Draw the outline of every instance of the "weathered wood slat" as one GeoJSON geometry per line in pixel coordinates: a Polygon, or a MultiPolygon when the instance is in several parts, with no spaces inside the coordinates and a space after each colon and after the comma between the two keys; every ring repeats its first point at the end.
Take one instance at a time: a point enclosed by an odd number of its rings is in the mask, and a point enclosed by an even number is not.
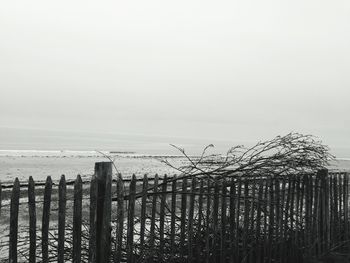
{"type": "Polygon", "coordinates": [[[338,236],[339,236],[339,224],[338,205],[338,186],[337,188],[338,182],[336,175],[333,179],[333,196],[334,200],[333,207],[334,221],[333,242],[339,242],[338,236]]]}
{"type": "Polygon", "coordinates": [[[220,262],[223,263],[226,261],[226,220],[227,204],[226,199],[227,201],[227,189],[226,180],[223,180],[221,188],[221,220],[220,247],[220,262]]]}
{"type": "Polygon", "coordinates": [[[112,166],[112,162],[99,162],[95,164],[95,175],[97,179],[97,204],[96,217],[97,215],[96,224],[96,263],[108,262],[110,260],[111,250],[111,200],[112,166]]]}
{"type": "Polygon", "coordinates": [[[264,245],[262,251],[261,251],[264,262],[268,260],[269,248],[269,244],[268,246],[269,241],[268,237],[269,233],[269,224],[268,220],[269,210],[269,185],[270,185],[269,181],[269,177],[267,176],[265,180],[264,199],[263,205],[264,209],[264,215],[263,222],[264,228],[263,232],[264,238],[264,245]]]}
{"type": "MultiPolygon", "coordinates": [[[[309,247],[311,243],[311,221],[312,211],[311,192],[311,179],[309,175],[305,175],[305,247],[309,247]]],[[[310,251],[308,251],[307,254],[310,254],[310,251]]]]}
{"type": "Polygon", "coordinates": [[[255,240],[256,246],[256,260],[257,262],[261,262],[261,234],[262,214],[262,208],[264,181],[263,179],[259,179],[259,185],[257,205],[256,222],[256,242],[255,240]]]}
{"type": "MultiPolygon", "coordinates": [[[[155,242],[155,238],[156,232],[155,234],[156,222],[157,204],[157,194],[156,194],[158,191],[158,175],[156,175],[156,177],[154,181],[153,190],[154,196],[153,194],[152,203],[152,207],[150,229],[150,234],[149,238],[150,242],[150,249],[154,249],[155,242]]],[[[152,262],[152,259],[150,258],[147,260],[152,262]]]]}
{"type": "Polygon", "coordinates": [[[170,248],[171,258],[174,259],[175,255],[175,249],[176,251],[175,242],[176,224],[175,226],[176,218],[176,210],[177,212],[176,205],[176,200],[177,178],[175,177],[173,177],[172,182],[172,186],[171,205],[171,211],[170,234],[170,248]]]}
{"type": "Polygon", "coordinates": [[[49,242],[48,236],[49,230],[50,214],[51,208],[51,204],[52,184],[52,180],[50,176],[48,176],[46,181],[44,193],[44,202],[43,206],[42,223],[42,238],[41,236],[42,242],[42,262],[44,263],[48,263],[49,261],[49,248],[48,250],[49,242]]]}
{"type": "MultiPolygon", "coordinates": [[[[289,232],[290,237],[294,245],[295,239],[295,234],[293,230],[297,228],[295,220],[295,209],[296,191],[296,177],[294,176],[292,177],[291,194],[292,192],[291,198],[289,215],[289,219],[290,223],[289,232]]],[[[295,246],[292,246],[291,251],[291,258],[294,262],[295,260],[295,246]]]]}
{"type": "Polygon", "coordinates": [[[189,203],[188,222],[188,248],[187,246],[188,254],[188,262],[192,262],[194,260],[193,255],[193,247],[194,249],[193,242],[193,235],[194,231],[193,230],[194,210],[195,196],[196,186],[196,182],[197,182],[196,178],[193,178],[191,184],[191,190],[189,203]]]}
{"type": "Polygon", "coordinates": [[[136,177],[133,173],[132,179],[129,186],[129,197],[128,212],[127,233],[127,248],[126,246],[127,252],[127,262],[129,263],[133,263],[134,261],[134,256],[133,252],[134,244],[134,224],[135,208],[135,204],[136,184],[136,177]]]}
{"type": "Polygon", "coordinates": [[[185,253],[187,249],[184,245],[185,245],[186,229],[186,222],[187,202],[187,178],[183,178],[182,183],[182,189],[181,202],[180,229],[180,242],[179,246],[180,252],[180,256],[181,260],[183,260],[185,256],[185,253]]]}
{"type": "Polygon", "coordinates": [[[240,227],[241,221],[240,223],[241,209],[241,200],[242,192],[241,194],[242,186],[242,179],[243,178],[239,177],[237,178],[238,182],[237,191],[237,203],[236,216],[235,239],[236,237],[235,244],[235,250],[234,252],[236,257],[235,258],[235,262],[240,262],[241,249],[240,248],[240,237],[241,239],[240,232],[240,227]]]}
{"type": "MultiPolygon", "coordinates": [[[[287,180],[284,176],[282,179],[281,185],[280,196],[280,219],[278,223],[279,227],[279,234],[281,242],[283,242],[285,237],[284,236],[284,227],[285,213],[285,209],[286,191],[286,184],[287,180]]],[[[283,258],[285,257],[284,248],[283,244],[280,244],[278,254],[279,252],[279,258],[283,258]]]]}
{"type": "Polygon", "coordinates": [[[35,194],[35,190],[34,181],[32,177],[32,176],[29,177],[28,190],[28,199],[29,219],[29,234],[30,238],[29,255],[29,262],[31,263],[35,263],[36,261],[36,211],[35,194]]]}
{"type": "Polygon", "coordinates": [[[299,215],[299,220],[301,227],[300,232],[301,236],[300,237],[300,241],[299,246],[301,247],[305,247],[305,224],[306,226],[305,219],[305,193],[306,177],[304,174],[301,179],[301,193],[299,209],[298,213],[299,215]]]}
{"type": "Polygon", "coordinates": [[[145,234],[146,220],[147,202],[147,196],[148,190],[147,192],[148,186],[148,178],[146,174],[145,174],[143,178],[142,195],[141,207],[140,224],[140,243],[141,251],[143,251],[144,247],[145,234]]]}
{"type": "Polygon", "coordinates": [[[201,256],[203,248],[203,243],[204,239],[203,230],[204,229],[202,226],[204,218],[202,217],[204,216],[203,209],[203,204],[204,184],[204,180],[200,180],[199,192],[198,201],[198,207],[197,218],[198,216],[197,223],[196,232],[195,236],[196,236],[194,245],[195,253],[197,253],[193,256],[199,261],[198,259],[201,258],[201,260],[202,260],[201,256]]]}
{"type": "Polygon", "coordinates": [[[219,220],[219,204],[220,186],[217,180],[216,182],[215,180],[214,185],[213,205],[213,223],[212,228],[214,233],[213,238],[213,253],[214,259],[212,260],[218,261],[219,256],[220,252],[219,235],[218,237],[219,229],[219,224],[218,226],[219,220]]]}
{"type": "Polygon", "coordinates": [[[118,177],[116,190],[117,192],[117,208],[116,229],[116,252],[115,259],[114,257],[116,263],[122,262],[123,239],[124,223],[124,185],[123,180],[121,175],[119,173],[118,177]]]}
{"type": "Polygon", "coordinates": [[[62,175],[59,184],[59,197],[58,218],[58,242],[57,247],[58,245],[58,252],[57,250],[58,256],[58,263],[64,263],[64,252],[65,234],[65,230],[66,210],[66,182],[65,177],[66,176],[62,175]]]}
{"type": "Polygon", "coordinates": [[[165,243],[164,238],[165,217],[165,210],[166,200],[167,182],[167,175],[165,175],[163,179],[162,186],[162,191],[160,203],[159,220],[159,234],[160,254],[163,255],[165,243]]]}
{"type": "Polygon", "coordinates": [[[17,252],[18,229],[18,218],[19,206],[20,188],[20,184],[18,178],[16,178],[14,182],[14,183],[11,196],[10,213],[10,223],[9,244],[9,262],[12,263],[18,263],[17,252]]]}
{"type": "Polygon", "coordinates": [[[90,187],[90,220],[89,241],[89,263],[95,263],[96,261],[96,252],[97,254],[96,239],[97,239],[96,234],[97,213],[97,204],[98,184],[96,175],[93,175],[91,180],[90,187]]]}
{"type": "Polygon", "coordinates": [[[74,199],[73,220],[73,263],[80,263],[81,261],[81,238],[82,216],[82,182],[81,177],[82,176],[78,175],[74,186],[74,199]]]}
{"type": "Polygon", "coordinates": [[[344,203],[344,220],[345,224],[344,229],[344,240],[348,240],[349,238],[349,216],[348,212],[349,198],[349,185],[348,174],[344,174],[344,199],[343,197],[344,203]]]}
{"type": "MultiPolygon", "coordinates": [[[[339,228],[339,241],[342,241],[342,237],[341,239],[343,233],[342,226],[341,221],[342,223],[343,218],[341,217],[343,217],[342,200],[342,176],[340,173],[338,176],[338,202],[339,220],[340,221],[339,228]]],[[[319,171],[319,173],[322,173],[322,171],[319,171]]],[[[323,174],[322,175],[323,177],[323,174]]]]}
{"type": "MultiPolygon", "coordinates": [[[[295,225],[294,230],[295,228],[294,239],[294,243],[297,248],[299,248],[300,247],[299,242],[300,224],[299,220],[300,218],[299,214],[300,196],[301,191],[300,180],[300,176],[298,176],[294,179],[296,179],[296,184],[295,189],[296,193],[295,202],[295,215],[294,222],[295,220],[295,225]]],[[[297,254],[298,251],[295,251],[295,262],[298,263],[299,263],[298,257],[297,254]]]]}
{"type": "Polygon", "coordinates": [[[273,193],[274,198],[274,202],[275,218],[274,222],[275,224],[275,228],[274,232],[275,238],[275,243],[277,243],[276,247],[273,250],[272,257],[274,258],[279,257],[280,245],[281,241],[283,241],[280,234],[281,234],[280,226],[281,226],[280,222],[282,221],[281,218],[281,207],[283,207],[283,204],[281,204],[281,200],[280,185],[281,183],[280,178],[276,177],[274,181],[274,195],[273,193]]]}
{"type": "Polygon", "coordinates": [[[211,191],[212,193],[211,188],[212,185],[210,179],[208,179],[207,182],[207,188],[206,195],[207,193],[206,212],[206,229],[205,252],[205,261],[206,263],[210,263],[211,261],[211,256],[210,258],[211,252],[211,237],[210,239],[211,231],[211,223],[212,225],[211,219],[212,221],[211,212],[211,198],[212,200],[211,191]]]}
{"type": "Polygon", "coordinates": [[[250,211],[249,192],[249,182],[246,178],[244,181],[244,209],[243,228],[243,233],[242,238],[243,244],[243,250],[242,255],[245,260],[245,262],[249,262],[249,255],[250,255],[248,246],[249,226],[249,215],[250,211]]]}

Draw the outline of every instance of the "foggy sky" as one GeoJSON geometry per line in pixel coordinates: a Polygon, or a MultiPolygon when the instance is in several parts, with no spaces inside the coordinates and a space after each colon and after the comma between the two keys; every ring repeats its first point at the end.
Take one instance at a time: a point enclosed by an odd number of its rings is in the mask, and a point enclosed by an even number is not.
{"type": "Polygon", "coordinates": [[[332,147],[350,147],[350,1],[322,1],[318,0],[276,1],[152,1],[2,1],[0,9],[0,127],[41,129],[46,130],[108,132],[171,137],[196,137],[210,142],[215,139],[245,141],[254,141],[293,131],[315,134],[332,147]]]}

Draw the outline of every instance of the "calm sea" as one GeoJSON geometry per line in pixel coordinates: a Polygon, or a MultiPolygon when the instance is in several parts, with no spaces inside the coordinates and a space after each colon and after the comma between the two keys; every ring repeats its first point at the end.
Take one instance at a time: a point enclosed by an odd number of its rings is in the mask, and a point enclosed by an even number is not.
{"type": "MultiPolygon", "coordinates": [[[[0,128],[0,182],[12,182],[16,176],[22,181],[26,181],[30,175],[37,181],[45,180],[46,176],[52,176],[53,180],[58,180],[63,173],[69,179],[73,179],[78,173],[85,178],[90,178],[93,172],[95,162],[108,160],[104,155],[96,151],[101,151],[112,157],[118,170],[125,178],[135,174],[140,177],[144,174],[173,174],[177,172],[161,161],[168,158],[176,167],[184,163],[184,158],[179,158],[180,152],[173,148],[170,143],[177,145],[186,149],[187,153],[193,155],[199,154],[206,145],[212,143],[216,146],[209,153],[225,153],[231,146],[244,143],[240,142],[219,140],[213,141],[195,138],[181,138],[132,134],[97,133],[85,132],[47,131],[28,129],[0,128]]],[[[331,166],[344,170],[350,170],[350,158],[341,158],[331,166]]],[[[346,156],[347,150],[342,149],[340,157],[346,156]]]]}

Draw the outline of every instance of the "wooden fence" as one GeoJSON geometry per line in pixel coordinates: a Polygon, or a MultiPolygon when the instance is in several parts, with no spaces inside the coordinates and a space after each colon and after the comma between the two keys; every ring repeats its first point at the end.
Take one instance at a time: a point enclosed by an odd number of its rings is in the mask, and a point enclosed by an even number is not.
{"type": "MultiPolygon", "coordinates": [[[[223,180],[216,180],[212,178],[169,177],[139,178],[134,177],[129,181],[123,181],[121,176],[112,180],[112,163],[96,163],[95,174],[89,184],[83,184],[79,175],[74,182],[74,187],[70,191],[63,175],[57,187],[48,176],[42,194],[41,226],[37,221],[38,191],[31,176],[24,195],[17,178],[12,187],[9,218],[8,253],[9,262],[28,261],[33,262],[189,262],[308,262],[312,259],[323,257],[332,250],[341,249],[348,252],[350,238],[348,205],[349,199],[349,175],[345,173],[328,173],[326,169],[314,174],[291,175],[287,177],[261,176],[233,176],[223,180]],[[19,232],[19,217],[23,216],[19,208],[23,197],[28,208],[28,228],[19,232]],[[29,239],[29,245],[19,249],[17,245],[23,237],[29,239]],[[72,205],[72,223],[67,225],[68,209],[72,205]],[[54,226],[50,225],[52,213],[57,213],[54,226]],[[52,201],[53,191],[57,192],[58,200],[52,201]],[[57,207],[52,210],[54,201],[57,207]]],[[[1,209],[1,198],[4,194],[0,187],[0,217],[4,216],[4,205],[1,209]]]]}

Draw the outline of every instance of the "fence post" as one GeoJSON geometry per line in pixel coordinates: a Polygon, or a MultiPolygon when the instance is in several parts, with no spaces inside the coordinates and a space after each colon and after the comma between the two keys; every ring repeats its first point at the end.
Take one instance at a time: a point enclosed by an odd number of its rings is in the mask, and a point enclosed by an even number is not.
{"type": "Polygon", "coordinates": [[[94,175],[97,180],[97,195],[96,228],[96,263],[102,263],[109,262],[110,258],[111,250],[111,193],[112,171],[112,162],[96,162],[95,165],[95,175],[94,175]]]}

